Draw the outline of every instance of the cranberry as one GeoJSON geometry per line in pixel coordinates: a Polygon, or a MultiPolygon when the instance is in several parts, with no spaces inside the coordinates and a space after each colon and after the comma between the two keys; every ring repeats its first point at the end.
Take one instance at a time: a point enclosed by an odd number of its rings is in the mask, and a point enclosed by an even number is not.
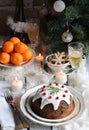
{"type": "Polygon", "coordinates": [[[58,83],[56,83],[56,86],[58,86],[58,83]]]}
{"type": "Polygon", "coordinates": [[[47,98],[52,99],[52,96],[50,96],[47,98]]]}
{"type": "Polygon", "coordinates": [[[41,92],[44,92],[44,89],[41,89],[41,92]]]}
{"type": "Polygon", "coordinates": [[[47,87],[45,86],[44,84],[43,88],[47,87]]]}
{"type": "Polygon", "coordinates": [[[66,97],[65,93],[64,95],[63,93],[63,97],[66,97]]]}
{"type": "Polygon", "coordinates": [[[68,90],[66,90],[63,92],[68,93],[68,90]]]}
{"type": "Polygon", "coordinates": [[[64,85],[60,86],[63,88],[64,88],[64,85]]]}
{"type": "Polygon", "coordinates": [[[59,99],[58,95],[56,98],[57,99],[59,99]]]}
{"type": "Polygon", "coordinates": [[[46,95],[45,91],[43,94],[44,95],[46,95]]]}

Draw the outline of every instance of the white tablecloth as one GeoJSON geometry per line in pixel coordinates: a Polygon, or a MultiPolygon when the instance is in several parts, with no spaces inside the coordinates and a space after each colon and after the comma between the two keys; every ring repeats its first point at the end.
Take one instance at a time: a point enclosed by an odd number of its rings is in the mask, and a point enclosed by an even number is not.
{"type": "Polygon", "coordinates": [[[72,74],[72,82],[75,88],[76,89],[81,93],[84,98],[85,105],[85,109],[83,113],[80,118],[79,118],[76,120],[75,120],[69,124],[61,126],[60,128],[59,126],[59,130],[88,130],[89,128],[89,66],[88,68],[89,64],[89,57],[86,59],[84,59],[76,75],[72,74]]]}
{"type": "MultiPolygon", "coordinates": [[[[88,102],[89,96],[89,77],[88,73],[89,75],[88,63],[89,59],[86,63],[86,60],[84,60],[84,61],[77,75],[77,76],[72,75],[72,79],[76,86],[75,85],[75,89],[77,89],[81,93],[84,98],[85,104],[85,108],[84,112],[81,117],[76,120],[77,121],[72,122],[69,124],[57,127],[53,127],[53,130],[80,130],[78,129],[85,130],[85,129],[88,130],[89,128],[89,100],[88,102]]],[[[37,66],[31,65],[33,66],[29,66],[29,72],[28,69],[28,65],[27,68],[25,66],[25,73],[26,71],[29,73],[26,73],[27,77],[29,82],[28,81],[27,86],[31,87],[35,87],[33,86],[38,85],[42,83],[48,83],[53,81],[53,74],[50,74],[46,72],[37,66]],[[36,79],[38,80],[35,80],[36,79]]],[[[11,130],[14,130],[14,122],[12,116],[12,114],[8,106],[2,96],[1,94],[0,101],[0,122],[2,126],[2,129],[7,128],[6,130],[10,130],[11,127],[11,130]],[[2,106],[1,104],[2,102],[2,106]],[[10,129],[9,127],[10,125],[10,129]],[[2,116],[3,115],[5,116],[2,116]]],[[[28,90],[28,87],[27,88],[28,90]]]]}

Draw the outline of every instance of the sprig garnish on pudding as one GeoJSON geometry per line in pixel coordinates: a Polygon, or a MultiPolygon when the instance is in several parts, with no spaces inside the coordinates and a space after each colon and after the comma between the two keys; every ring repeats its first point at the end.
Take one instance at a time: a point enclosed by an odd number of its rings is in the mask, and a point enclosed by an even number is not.
{"type": "Polygon", "coordinates": [[[59,92],[61,89],[62,88],[56,87],[55,87],[52,85],[48,86],[47,88],[50,92],[51,96],[52,95],[59,92]]]}
{"type": "Polygon", "coordinates": [[[35,113],[40,116],[44,118],[51,119],[57,119],[65,117],[69,115],[74,109],[74,102],[72,97],[73,97],[71,93],[67,87],[67,86],[63,84],[59,84],[54,82],[55,83],[51,83],[43,85],[42,86],[36,93],[33,97],[31,103],[31,107],[34,113],[35,113]]]}

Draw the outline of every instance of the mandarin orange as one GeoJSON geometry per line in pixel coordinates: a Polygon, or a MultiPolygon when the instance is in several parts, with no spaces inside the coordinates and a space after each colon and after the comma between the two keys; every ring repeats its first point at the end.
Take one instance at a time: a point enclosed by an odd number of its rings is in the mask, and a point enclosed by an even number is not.
{"type": "Polygon", "coordinates": [[[22,53],[23,59],[24,61],[29,60],[31,60],[32,56],[32,51],[28,49],[27,50],[26,49],[24,53],[22,53]]]}
{"type": "Polygon", "coordinates": [[[25,43],[21,42],[17,43],[16,43],[14,47],[14,50],[19,53],[24,53],[26,49],[27,51],[28,47],[25,43]]]}
{"type": "Polygon", "coordinates": [[[0,62],[4,64],[8,64],[10,61],[10,55],[9,54],[5,52],[1,52],[0,55],[0,62]]]}
{"type": "Polygon", "coordinates": [[[2,52],[2,48],[0,48],[0,54],[2,52]]]}
{"type": "Polygon", "coordinates": [[[10,53],[12,52],[14,48],[14,44],[10,41],[5,41],[7,42],[4,42],[2,46],[2,50],[5,52],[10,53]]]}
{"type": "Polygon", "coordinates": [[[17,37],[11,37],[10,40],[12,42],[15,44],[20,42],[20,39],[17,37]]]}
{"type": "Polygon", "coordinates": [[[11,56],[11,63],[15,65],[21,65],[22,61],[23,63],[23,58],[21,54],[19,53],[12,53],[11,56]]]}

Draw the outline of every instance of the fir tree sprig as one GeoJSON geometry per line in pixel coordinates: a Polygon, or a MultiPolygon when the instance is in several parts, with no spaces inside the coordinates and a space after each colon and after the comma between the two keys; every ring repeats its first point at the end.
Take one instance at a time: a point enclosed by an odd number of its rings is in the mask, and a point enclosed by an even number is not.
{"type": "Polygon", "coordinates": [[[47,48],[47,52],[48,54],[52,53],[56,51],[64,51],[68,49],[67,45],[70,43],[65,43],[61,37],[63,33],[67,31],[68,27],[73,36],[73,40],[70,42],[74,42],[78,41],[83,43],[84,45],[84,53],[85,55],[89,55],[89,0],[64,0],[65,5],[66,5],[64,10],[61,12],[55,12],[54,8],[53,10],[53,4],[58,0],[49,0],[48,3],[48,12],[47,16],[46,16],[40,21],[42,26],[41,27],[45,26],[43,32],[45,32],[44,30],[46,30],[45,36],[45,41],[47,48]],[[68,21],[68,25],[67,23],[68,21]]]}
{"type": "Polygon", "coordinates": [[[86,36],[85,29],[81,24],[80,26],[77,22],[76,24],[72,26],[72,27],[75,37],[78,41],[82,41],[86,36]]]}
{"type": "Polygon", "coordinates": [[[86,43],[85,41],[84,47],[85,45],[84,50],[84,55],[87,55],[85,56],[89,55],[89,41],[87,41],[86,43]]]}
{"type": "Polygon", "coordinates": [[[51,95],[52,95],[59,92],[61,89],[57,87],[55,87],[51,85],[48,87],[48,91],[49,90],[51,95]]]}
{"type": "Polygon", "coordinates": [[[67,8],[66,6],[65,13],[65,18],[69,21],[73,21],[73,20],[78,18],[79,16],[80,18],[79,12],[77,7],[69,6],[67,8]]]}

